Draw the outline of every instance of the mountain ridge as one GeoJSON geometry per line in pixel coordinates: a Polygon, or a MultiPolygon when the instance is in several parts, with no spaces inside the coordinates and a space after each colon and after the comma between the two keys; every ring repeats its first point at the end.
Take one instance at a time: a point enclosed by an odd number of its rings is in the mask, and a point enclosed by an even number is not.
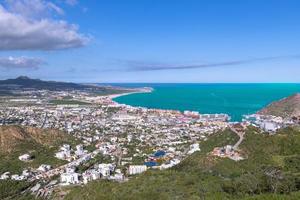
{"type": "Polygon", "coordinates": [[[275,101],[271,103],[264,108],[257,112],[259,114],[266,115],[270,115],[279,116],[284,118],[289,117],[300,116],[300,93],[296,93],[292,95],[277,101],[275,101]]]}
{"type": "MultiPolygon", "coordinates": [[[[51,81],[46,81],[39,79],[33,79],[26,76],[19,76],[18,78],[12,79],[0,80],[0,89],[1,93],[8,93],[12,91],[21,90],[41,90],[60,91],[64,91],[77,90],[89,92],[93,92],[99,94],[104,94],[102,95],[111,94],[122,93],[130,91],[130,89],[126,89],[118,87],[106,86],[100,86],[93,84],[82,84],[69,82],[51,81]]],[[[132,88],[131,91],[133,90],[132,88]]]]}

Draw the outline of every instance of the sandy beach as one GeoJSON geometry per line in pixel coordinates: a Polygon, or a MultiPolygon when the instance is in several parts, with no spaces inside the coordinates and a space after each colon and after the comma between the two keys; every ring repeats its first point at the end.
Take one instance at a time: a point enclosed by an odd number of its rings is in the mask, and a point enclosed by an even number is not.
{"type": "Polygon", "coordinates": [[[117,94],[115,94],[107,95],[107,97],[113,100],[115,98],[122,96],[131,95],[129,94],[144,93],[149,93],[153,91],[153,88],[141,88],[134,91],[130,92],[123,93],[117,94]]]}

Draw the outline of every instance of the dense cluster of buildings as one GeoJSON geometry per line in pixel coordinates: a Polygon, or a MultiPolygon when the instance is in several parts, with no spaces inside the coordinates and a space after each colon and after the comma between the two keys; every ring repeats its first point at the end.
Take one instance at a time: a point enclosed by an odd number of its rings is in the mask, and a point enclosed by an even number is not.
{"type": "MultiPolygon", "coordinates": [[[[11,175],[7,172],[1,175],[1,179],[19,179],[32,181],[41,180],[47,180],[59,176],[57,183],[51,183],[51,189],[54,185],[85,184],[96,179],[107,179],[117,181],[124,181],[129,176],[145,172],[148,168],[166,169],[176,165],[188,155],[200,150],[198,142],[205,139],[211,134],[228,126],[228,115],[223,114],[209,115],[202,115],[197,112],[187,111],[183,113],[172,110],[149,109],[118,104],[112,101],[111,97],[90,95],[84,92],[40,92],[35,91],[34,95],[25,98],[8,100],[0,105],[0,125],[15,124],[19,125],[62,130],[77,138],[82,143],[75,146],[64,144],[58,149],[53,156],[68,163],[58,167],[53,167],[44,162],[38,169],[26,171],[20,175],[11,175]],[[97,160],[97,155],[101,155],[107,158],[106,163],[102,159],[97,160]],[[82,170],[77,170],[91,162],[95,162],[82,170]],[[65,98],[72,99],[72,103],[64,103],[65,98]],[[96,150],[88,151],[86,147],[91,147],[96,150]]],[[[32,159],[27,151],[18,158],[24,162],[32,159]]],[[[45,192],[45,187],[36,186],[35,191],[40,194],[45,192]]]]}
{"type": "Polygon", "coordinates": [[[282,128],[295,124],[295,120],[288,118],[283,118],[278,116],[266,115],[253,114],[251,115],[245,115],[243,121],[247,122],[252,125],[258,127],[263,130],[270,133],[275,133],[278,129],[282,128]]]}

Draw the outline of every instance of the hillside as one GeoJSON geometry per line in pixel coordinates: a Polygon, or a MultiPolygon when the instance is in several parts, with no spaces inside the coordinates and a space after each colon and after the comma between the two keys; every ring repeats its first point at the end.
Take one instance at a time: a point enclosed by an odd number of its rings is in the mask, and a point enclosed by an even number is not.
{"type": "Polygon", "coordinates": [[[42,129],[30,127],[10,126],[0,126],[0,173],[3,173],[5,171],[9,171],[13,173],[18,173],[23,169],[27,167],[37,167],[41,164],[59,165],[63,163],[63,161],[56,159],[54,156],[55,151],[57,151],[60,145],[64,143],[75,144],[77,143],[75,139],[71,136],[59,131],[51,129],[42,129]],[[30,162],[23,162],[18,160],[18,156],[26,153],[28,153],[35,158],[30,162]]]}
{"type": "Polygon", "coordinates": [[[18,145],[29,142],[47,146],[55,145],[57,143],[61,141],[66,141],[71,137],[59,131],[52,129],[41,129],[32,127],[10,126],[0,126],[0,152],[11,152],[15,150],[18,145]]]}
{"type": "Polygon", "coordinates": [[[14,90],[20,90],[18,89],[24,90],[28,89],[45,90],[57,91],[66,90],[82,90],[94,92],[100,94],[112,94],[125,92],[127,90],[120,88],[107,87],[103,86],[89,85],[79,84],[67,82],[45,81],[38,79],[32,79],[25,76],[21,76],[15,79],[0,80],[0,89],[1,93],[6,92],[4,93],[9,93],[9,91],[14,90]]]}
{"type": "Polygon", "coordinates": [[[277,135],[272,136],[260,134],[254,127],[249,127],[246,134],[245,139],[240,146],[241,150],[247,159],[237,162],[227,159],[218,158],[208,154],[215,147],[236,142],[237,138],[233,133],[227,130],[214,135],[207,140],[200,143],[201,151],[192,155],[174,168],[162,171],[154,171],[150,170],[143,174],[135,177],[124,183],[116,183],[105,181],[92,182],[86,186],[74,188],[65,198],[69,200],[90,199],[130,199],[135,200],[145,199],[149,200],[170,199],[229,199],[300,199],[300,131],[296,128],[289,128],[279,131],[277,135]]]}
{"type": "Polygon", "coordinates": [[[269,115],[271,115],[285,117],[299,116],[300,114],[300,93],[298,93],[293,95],[278,101],[274,102],[270,104],[266,107],[258,112],[258,114],[269,115]]]}

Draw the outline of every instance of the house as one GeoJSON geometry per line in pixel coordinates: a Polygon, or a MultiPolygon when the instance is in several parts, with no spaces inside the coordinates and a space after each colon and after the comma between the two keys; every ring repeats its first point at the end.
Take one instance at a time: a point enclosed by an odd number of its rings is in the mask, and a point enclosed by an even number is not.
{"type": "Polygon", "coordinates": [[[147,166],[145,165],[130,165],[128,169],[129,176],[130,175],[139,174],[145,172],[147,170],[147,166]]]}
{"type": "Polygon", "coordinates": [[[28,154],[24,154],[18,157],[20,159],[18,160],[25,161],[29,161],[31,158],[32,157],[28,154]]]}
{"type": "Polygon", "coordinates": [[[26,169],[22,171],[22,175],[26,177],[28,177],[32,175],[32,173],[27,169],[26,169]]]}
{"type": "Polygon", "coordinates": [[[20,175],[15,174],[11,176],[11,179],[14,180],[21,181],[26,179],[26,177],[22,175],[18,176],[20,175]]]}
{"type": "Polygon", "coordinates": [[[51,166],[50,165],[42,164],[42,166],[41,164],[37,170],[43,172],[49,171],[51,168],[51,166]]]}
{"type": "Polygon", "coordinates": [[[124,179],[125,178],[123,173],[117,173],[113,176],[109,176],[111,177],[108,179],[118,181],[123,181],[124,179]]]}
{"type": "Polygon", "coordinates": [[[266,131],[269,132],[274,132],[278,129],[282,127],[281,126],[275,122],[269,121],[263,121],[261,124],[261,128],[266,131]]]}
{"type": "Polygon", "coordinates": [[[199,144],[200,143],[196,143],[191,145],[190,144],[190,149],[187,154],[190,154],[188,155],[192,154],[197,151],[200,151],[199,144]]]}
{"type": "Polygon", "coordinates": [[[178,159],[174,159],[170,160],[171,161],[167,164],[162,164],[160,167],[161,170],[170,168],[180,163],[180,160],[178,159]]]}
{"type": "Polygon", "coordinates": [[[9,177],[10,173],[11,172],[7,172],[3,173],[0,177],[0,180],[5,180],[9,179],[10,175],[9,177]]]}
{"type": "Polygon", "coordinates": [[[98,169],[101,174],[103,177],[107,177],[111,175],[111,174],[114,170],[115,166],[112,164],[105,164],[103,163],[98,165],[98,169]]]}
{"type": "Polygon", "coordinates": [[[57,152],[55,155],[56,158],[64,160],[68,158],[69,156],[70,158],[70,154],[69,151],[65,152],[66,151],[59,151],[61,152],[57,152]]]}
{"type": "Polygon", "coordinates": [[[67,168],[66,169],[66,173],[73,173],[77,170],[76,169],[75,167],[69,167],[67,168]]]}
{"type": "Polygon", "coordinates": [[[80,156],[84,154],[83,145],[81,144],[79,145],[77,145],[76,148],[75,154],[78,156],[80,156]]]}
{"type": "Polygon", "coordinates": [[[56,158],[64,160],[69,159],[71,156],[71,149],[70,145],[66,144],[65,144],[59,149],[62,151],[57,152],[55,155],[56,158]]]}
{"type": "Polygon", "coordinates": [[[74,172],[69,173],[67,172],[62,174],[61,174],[60,178],[61,182],[67,185],[72,184],[78,184],[79,182],[79,174],[74,172]]]}
{"type": "Polygon", "coordinates": [[[82,175],[84,185],[85,184],[86,184],[90,181],[100,179],[101,175],[102,174],[98,171],[94,169],[93,170],[89,170],[85,171],[82,175]]]}
{"type": "Polygon", "coordinates": [[[63,151],[70,151],[71,150],[71,146],[68,144],[63,144],[63,145],[60,149],[63,151]]]}

